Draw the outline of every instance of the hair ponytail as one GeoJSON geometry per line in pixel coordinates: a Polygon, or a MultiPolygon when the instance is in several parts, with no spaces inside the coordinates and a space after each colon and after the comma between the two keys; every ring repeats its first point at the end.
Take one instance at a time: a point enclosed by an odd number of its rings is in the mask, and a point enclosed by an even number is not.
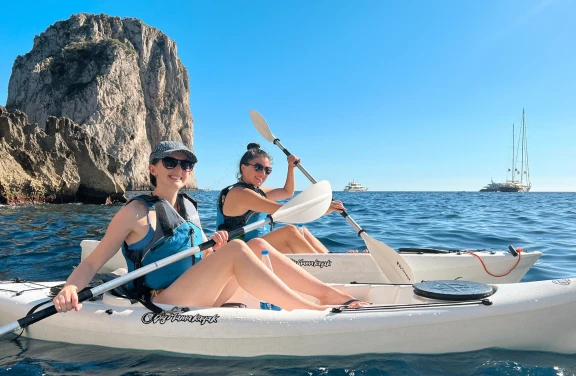
{"type": "Polygon", "coordinates": [[[247,150],[254,149],[260,149],[260,144],[259,144],[255,142],[252,142],[247,145],[247,150]]]}

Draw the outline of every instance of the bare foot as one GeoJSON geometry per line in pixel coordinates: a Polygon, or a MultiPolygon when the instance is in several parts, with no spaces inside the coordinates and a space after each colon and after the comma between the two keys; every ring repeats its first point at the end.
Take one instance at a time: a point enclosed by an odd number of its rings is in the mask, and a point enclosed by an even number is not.
{"type": "Polygon", "coordinates": [[[363,306],[369,305],[373,304],[371,302],[367,302],[356,299],[351,299],[337,306],[343,306],[347,308],[357,309],[362,307],[363,306]]]}
{"type": "Polygon", "coordinates": [[[353,297],[348,294],[333,288],[331,288],[329,292],[323,297],[319,299],[321,305],[341,306],[344,305],[349,308],[359,308],[365,305],[371,305],[371,302],[362,301],[353,297]]]}

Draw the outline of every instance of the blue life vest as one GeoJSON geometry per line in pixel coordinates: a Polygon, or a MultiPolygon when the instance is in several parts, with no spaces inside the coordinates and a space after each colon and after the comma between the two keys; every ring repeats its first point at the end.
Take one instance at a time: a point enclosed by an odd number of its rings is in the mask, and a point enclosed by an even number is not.
{"type": "MultiPolygon", "coordinates": [[[[250,189],[264,197],[267,197],[263,191],[253,185],[242,182],[237,183],[227,187],[220,192],[217,203],[217,212],[216,225],[218,230],[224,230],[229,232],[236,229],[266,218],[268,214],[250,210],[239,216],[227,216],[223,214],[223,206],[227,195],[232,188],[237,187],[242,187],[250,189]]],[[[241,240],[248,241],[254,238],[261,237],[271,232],[273,228],[272,224],[264,224],[264,225],[243,235],[236,238],[241,240]]]]}
{"type": "MultiPolygon", "coordinates": [[[[143,195],[135,197],[131,201],[136,200],[146,204],[147,210],[154,209],[156,213],[156,227],[153,231],[150,223],[149,233],[144,239],[129,246],[124,242],[122,252],[126,260],[129,272],[152,263],[199,244],[202,242],[202,231],[196,202],[186,194],[179,194],[177,200],[180,210],[179,212],[167,201],[156,196],[143,195]]],[[[198,252],[192,256],[170,264],[136,279],[133,284],[129,282],[128,287],[135,289],[139,298],[150,299],[146,296],[150,290],[165,289],[197,262],[202,259],[202,252],[198,252]]]]}

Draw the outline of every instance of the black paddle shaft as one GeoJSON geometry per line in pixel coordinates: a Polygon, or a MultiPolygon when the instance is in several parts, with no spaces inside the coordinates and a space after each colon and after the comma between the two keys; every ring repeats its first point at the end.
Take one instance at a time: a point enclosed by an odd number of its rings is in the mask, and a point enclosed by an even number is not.
{"type": "MultiPolygon", "coordinates": [[[[58,313],[54,305],[53,305],[41,310],[28,315],[18,320],[17,321],[20,328],[24,329],[30,325],[53,315],[58,313]]],[[[92,289],[85,289],[78,294],[78,301],[82,302],[89,299],[93,297],[92,289]]]]}
{"type": "MultiPolygon", "coordinates": [[[[246,232],[244,227],[240,227],[240,228],[228,232],[228,235],[229,239],[232,239],[239,236],[244,235],[245,235],[246,232]]],[[[269,215],[264,219],[266,225],[266,223],[272,223],[273,221],[272,217],[273,216],[269,215]]]]}

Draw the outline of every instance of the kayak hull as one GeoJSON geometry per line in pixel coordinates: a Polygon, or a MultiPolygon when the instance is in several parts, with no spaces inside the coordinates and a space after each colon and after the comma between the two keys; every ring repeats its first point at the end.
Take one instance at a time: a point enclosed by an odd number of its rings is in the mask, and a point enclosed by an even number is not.
{"type": "MultiPolygon", "coordinates": [[[[451,280],[460,279],[485,283],[518,283],[542,254],[541,252],[521,252],[520,259],[507,252],[498,252],[482,251],[475,252],[478,257],[462,252],[453,252],[446,254],[401,254],[415,274],[415,281],[430,280],[451,280]]],[[[348,283],[353,282],[385,283],[389,281],[380,269],[370,254],[356,253],[331,253],[329,254],[286,254],[291,260],[325,283],[348,283]]],[[[99,272],[106,273],[122,268],[127,268],[124,258],[119,251],[99,272]]],[[[81,259],[86,258],[95,248],[99,242],[95,240],[82,240],[81,245],[82,250],[81,259]]]]}
{"type": "MultiPolygon", "coordinates": [[[[576,309],[576,279],[559,280],[497,285],[497,291],[487,299],[493,304],[487,305],[477,302],[443,302],[414,295],[412,286],[366,285],[338,285],[358,298],[374,301],[374,306],[357,310],[346,309],[340,312],[297,310],[291,312],[258,310],[258,300],[241,290],[232,298],[246,303],[249,308],[191,308],[186,312],[176,310],[163,316],[155,316],[139,304],[132,305],[128,300],[104,294],[104,299],[85,303],[80,311],[55,315],[32,325],[22,332],[24,336],[42,340],[143,350],[214,356],[250,357],[267,355],[306,356],[350,355],[368,353],[393,353],[434,354],[470,351],[494,347],[512,350],[546,351],[571,354],[576,353],[576,328],[573,324],[573,313],[576,309]]],[[[49,289],[39,290],[37,285],[22,283],[13,284],[3,283],[3,290],[19,291],[33,289],[18,295],[4,291],[0,292],[0,326],[25,316],[31,307],[46,298],[49,289]]],[[[57,283],[42,283],[48,287],[57,283]]],[[[162,306],[168,311],[172,306],[162,306]]]]}

